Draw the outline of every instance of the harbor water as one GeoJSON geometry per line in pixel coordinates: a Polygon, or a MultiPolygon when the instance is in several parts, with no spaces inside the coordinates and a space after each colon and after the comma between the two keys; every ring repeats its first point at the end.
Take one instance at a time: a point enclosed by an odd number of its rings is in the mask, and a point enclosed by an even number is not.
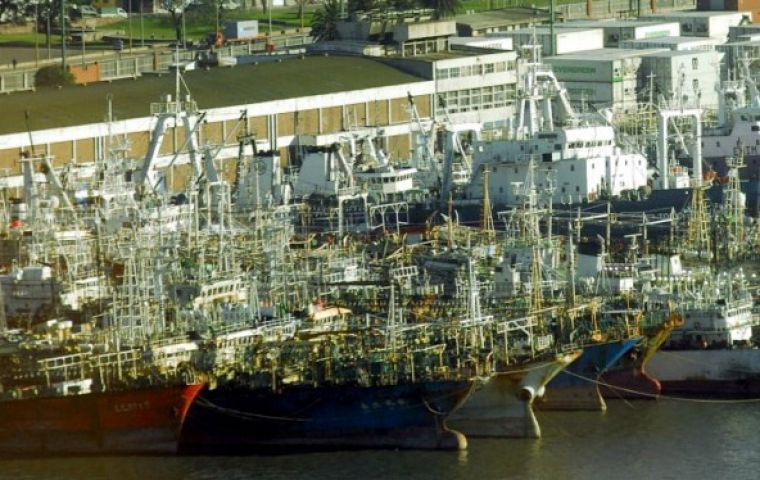
{"type": "Polygon", "coordinates": [[[539,412],[544,437],[539,440],[498,440],[470,439],[468,451],[462,452],[416,451],[355,451],[268,456],[98,457],[0,460],[0,478],[47,480],[90,479],[147,480],[151,479],[216,480],[258,479],[262,480],[329,479],[369,480],[374,479],[476,479],[481,480],[515,478],[649,478],[670,479],[716,477],[735,479],[756,478],[760,475],[760,401],[688,401],[661,400],[656,402],[644,401],[609,401],[607,412],[539,412]]]}

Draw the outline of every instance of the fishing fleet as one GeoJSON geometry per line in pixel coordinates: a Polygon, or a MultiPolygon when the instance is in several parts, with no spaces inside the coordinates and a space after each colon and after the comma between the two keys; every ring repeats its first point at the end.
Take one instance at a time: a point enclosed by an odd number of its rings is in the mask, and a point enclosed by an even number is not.
{"type": "Polygon", "coordinates": [[[723,87],[732,89],[718,130],[702,130],[701,109],[664,100],[653,117],[650,145],[631,146],[608,116],[578,112],[536,45],[522,47],[516,113],[504,138],[482,138],[477,126],[421,118],[410,94],[409,118],[416,127],[411,158],[393,159],[382,148],[382,132],[372,128],[350,129],[325,148],[302,138],[299,165],[284,165],[277,153],[263,150],[244,125],[239,126],[239,156],[233,173],[219,168],[215,146],[199,144],[197,131],[205,116],[191,98],[178,92],[150,106],[156,120],[145,158],[134,158],[115,135],[94,165],[58,170],[31,142],[23,160],[23,187],[3,194],[0,215],[3,261],[0,279],[0,452],[5,454],[180,453],[356,448],[466,449],[468,437],[540,437],[541,429],[533,409],[604,410],[608,398],[750,395],[760,393],[760,352],[757,348],[756,263],[760,238],[740,189],[746,150],[719,150],[716,145],[748,141],[760,100],[750,75],[723,87]],[[180,189],[172,179],[173,163],[161,164],[158,156],[169,119],[182,126],[191,169],[180,189]],[[709,202],[718,177],[723,202],[709,202]]]}

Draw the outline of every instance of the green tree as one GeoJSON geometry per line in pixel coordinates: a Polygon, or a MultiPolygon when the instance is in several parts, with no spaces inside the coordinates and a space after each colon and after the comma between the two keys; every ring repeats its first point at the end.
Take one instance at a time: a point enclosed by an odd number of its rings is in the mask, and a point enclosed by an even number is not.
{"type": "Polygon", "coordinates": [[[298,15],[300,22],[300,27],[303,28],[304,26],[304,17],[305,7],[308,1],[309,0],[295,0],[295,2],[298,8],[298,15]]]}
{"type": "Polygon", "coordinates": [[[380,8],[383,6],[383,0],[347,0],[347,9],[349,13],[360,11],[368,11],[380,8]]]}
{"type": "Polygon", "coordinates": [[[412,10],[410,9],[420,8],[422,2],[417,0],[389,0],[389,4],[394,10],[401,11],[412,10]]]}
{"type": "Polygon", "coordinates": [[[311,25],[312,25],[311,34],[315,41],[324,41],[335,40],[340,38],[337,28],[337,24],[340,19],[340,5],[339,0],[325,0],[323,7],[313,13],[311,25]]]}
{"type": "Polygon", "coordinates": [[[182,42],[182,25],[183,17],[185,14],[185,9],[188,3],[184,0],[163,0],[163,7],[170,12],[173,25],[175,29],[177,42],[182,42]]]}
{"type": "Polygon", "coordinates": [[[461,0],[424,0],[425,6],[434,10],[434,14],[435,18],[440,19],[450,17],[456,14],[461,5],[461,0]]]}

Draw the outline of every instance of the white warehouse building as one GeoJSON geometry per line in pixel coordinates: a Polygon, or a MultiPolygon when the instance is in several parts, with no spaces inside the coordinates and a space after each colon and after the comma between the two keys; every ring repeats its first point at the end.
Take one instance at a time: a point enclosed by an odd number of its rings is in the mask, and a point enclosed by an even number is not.
{"type": "Polygon", "coordinates": [[[562,26],[588,28],[601,28],[604,32],[604,47],[616,47],[621,46],[620,43],[627,40],[635,40],[650,39],[680,35],[680,26],[678,22],[670,21],[658,21],[652,20],[648,21],[630,20],[580,20],[566,23],[562,26]]]}
{"type": "Polygon", "coordinates": [[[542,47],[542,55],[559,55],[603,48],[604,42],[604,30],[596,28],[572,28],[562,25],[555,25],[553,32],[550,28],[544,26],[489,34],[489,37],[505,37],[512,38],[514,49],[518,51],[522,46],[536,43],[542,47]]]}
{"type": "Polygon", "coordinates": [[[606,48],[585,52],[546,58],[546,63],[551,65],[559,81],[564,84],[573,103],[588,103],[600,106],[608,106],[619,112],[629,112],[636,111],[638,107],[638,88],[642,58],[649,54],[664,50],[653,49],[645,50],[611,49],[606,48]]]}
{"type": "Polygon", "coordinates": [[[715,51],[694,51],[670,51],[653,53],[643,57],[642,74],[642,88],[646,86],[650,77],[656,93],[668,99],[679,97],[684,106],[718,108],[718,90],[720,65],[723,55],[715,51]]]}

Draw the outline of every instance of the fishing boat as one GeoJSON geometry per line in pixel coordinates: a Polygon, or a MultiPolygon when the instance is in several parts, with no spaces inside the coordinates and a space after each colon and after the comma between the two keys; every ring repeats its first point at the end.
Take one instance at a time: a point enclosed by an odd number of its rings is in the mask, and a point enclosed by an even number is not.
{"type": "Polygon", "coordinates": [[[753,312],[754,302],[747,288],[746,280],[741,272],[726,273],[716,275],[709,275],[701,288],[692,288],[674,301],[683,310],[684,324],[675,329],[664,346],[650,361],[649,371],[661,381],[663,394],[676,395],[725,396],[760,395],[760,352],[754,344],[752,329],[759,324],[753,312]]]}
{"type": "Polygon", "coordinates": [[[50,355],[54,345],[37,342],[31,350],[28,343],[22,347],[5,342],[1,359],[3,366],[0,392],[0,454],[9,455],[163,454],[177,453],[179,435],[191,404],[204,386],[188,369],[186,374],[168,374],[156,364],[145,364],[147,350],[125,349],[110,353],[79,353],[50,355]]]}
{"type": "Polygon", "coordinates": [[[296,385],[279,388],[257,387],[253,378],[239,377],[235,381],[211,390],[204,390],[191,408],[182,436],[182,451],[291,451],[297,449],[376,448],[465,449],[467,444],[464,436],[446,425],[446,417],[468,397],[472,383],[467,380],[451,380],[375,386],[347,385],[296,385]]]}
{"type": "Polygon", "coordinates": [[[605,341],[584,345],[582,355],[565,369],[560,372],[546,387],[546,394],[538,405],[541,410],[606,410],[606,404],[599,390],[599,384],[603,373],[611,368],[641,342],[641,337],[637,336],[620,340],[605,341]]]}
{"type": "Polygon", "coordinates": [[[600,389],[604,398],[613,399],[656,399],[663,390],[659,379],[647,372],[647,366],[649,362],[667,340],[673,330],[684,323],[682,316],[673,311],[666,320],[644,329],[645,337],[641,344],[621,359],[617,364],[601,375],[600,380],[600,389]]]}
{"type": "Polygon", "coordinates": [[[580,350],[556,355],[552,359],[532,362],[506,370],[493,373],[477,384],[472,394],[463,407],[453,413],[449,422],[451,426],[469,437],[483,437],[540,438],[541,430],[532,407],[534,402],[545,394],[547,384],[568,365],[577,359],[582,354],[580,350]]]}

